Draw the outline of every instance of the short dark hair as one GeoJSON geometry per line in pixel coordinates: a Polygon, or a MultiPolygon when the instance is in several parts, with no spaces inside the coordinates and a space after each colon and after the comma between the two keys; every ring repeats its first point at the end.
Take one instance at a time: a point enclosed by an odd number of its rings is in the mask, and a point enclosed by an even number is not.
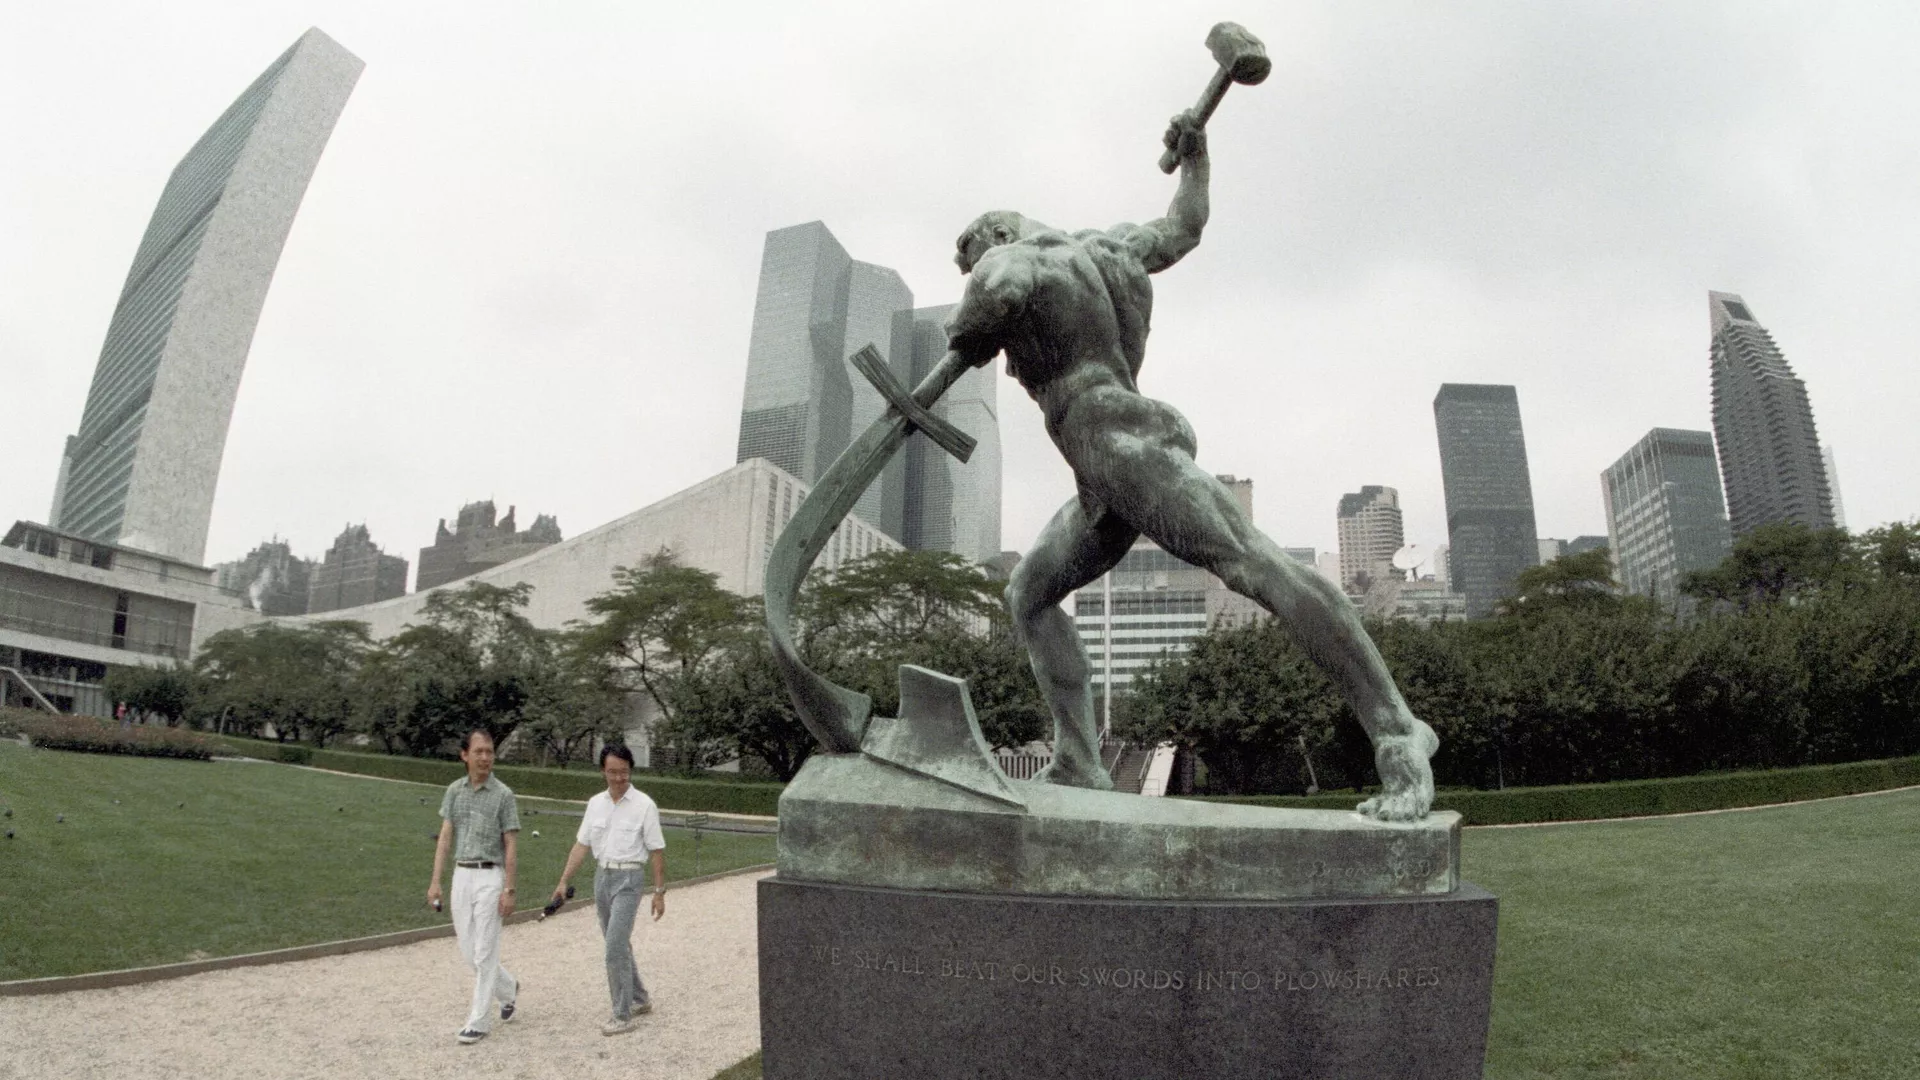
{"type": "Polygon", "coordinates": [[[619,744],[607,744],[601,751],[599,757],[599,767],[604,770],[608,757],[617,757],[622,759],[632,768],[636,766],[634,754],[627,746],[619,744]]]}
{"type": "Polygon", "coordinates": [[[472,748],[471,741],[473,736],[477,734],[487,736],[490,742],[494,741],[490,732],[484,728],[475,728],[468,731],[463,737],[461,748],[462,752],[469,752],[472,748]]]}

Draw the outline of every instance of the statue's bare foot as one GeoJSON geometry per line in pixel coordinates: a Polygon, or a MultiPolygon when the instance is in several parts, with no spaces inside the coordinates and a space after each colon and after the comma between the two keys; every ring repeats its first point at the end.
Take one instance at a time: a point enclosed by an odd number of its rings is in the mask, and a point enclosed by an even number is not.
{"type": "Polygon", "coordinates": [[[1106,772],[1096,761],[1090,765],[1076,765],[1057,756],[1054,760],[1035,774],[1034,780],[1038,782],[1085,788],[1095,790],[1112,790],[1114,784],[1106,772]]]}
{"type": "Polygon", "coordinates": [[[1414,731],[1404,735],[1384,735],[1375,741],[1376,763],[1382,786],[1381,794],[1360,804],[1356,812],[1381,821],[1415,821],[1424,818],[1430,810],[1435,795],[1430,759],[1438,747],[1438,738],[1431,728],[1422,721],[1413,718],[1414,731]]]}

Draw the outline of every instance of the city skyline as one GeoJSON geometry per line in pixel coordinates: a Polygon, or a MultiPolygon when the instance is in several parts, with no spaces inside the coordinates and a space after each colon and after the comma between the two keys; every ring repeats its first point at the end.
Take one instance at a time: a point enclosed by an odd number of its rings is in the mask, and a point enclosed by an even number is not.
{"type": "MultiPolygon", "coordinates": [[[[28,408],[0,432],[11,470],[0,489],[12,517],[39,517],[153,195],[181,151],[287,41],[314,23],[371,62],[294,225],[237,402],[206,562],[239,559],[270,534],[317,554],[349,519],[411,551],[426,520],[480,491],[512,491],[582,528],[606,521],[724,468],[733,453],[757,259],[764,232],[794,221],[826,219],[850,251],[899,271],[926,305],[957,298],[951,239],[981,209],[1007,205],[1069,229],[1155,216],[1171,192],[1152,164],[1166,115],[1189,102],[1209,63],[1199,40],[1217,12],[1175,3],[1087,31],[1070,12],[1032,12],[1033,39],[985,59],[906,62],[888,49],[925,29],[909,12],[857,20],[849,11],[747,27],[738,46],[763,64],[685,113],[661,109],[697,68],[688,26],[608,11],[591,36],[532,13],[464,24],[352,3],[294,10],[191,3],[99,21],[49,9],[0,14],[4,89],[35,105],[6,118],[14,145],[37,147],[0,181],[0,363],[28,408]],[[1041,42],[1087,33],[1088,57],[1043,69],[1041,42]],[[877,167],[852,167],[840,133],[857,128],[877,167]],[[526,431],[515,444],[479,448],[464,430],[526,431]],[[661,169],[661,138],[703,148],[661,169]],[[1135,77],[1115,78],[1112,57],[1135,59],[1135,77]],[[966,155],[999,137],[1005,153],[966,155]]],[[[1162,277],[1141,388],[1181,409],[1199,434],[1204,469],[1264,477],[1258,524],[1281,544],[1335,547],[1329,504],[1366,482],[1399,489],[1409,542],[1445,543],[1438,462],[1422,414],[1440,382],[1508,383],[1526,397],[1540,532],[1562,537],[1604,531],[1595,474],[1652,424],[1710,427],[1697,298],[1707,287],[1734,290],[1757,305],[1826,419],[1819,434],[1844,465],[1849,522],[1859,529],[1920,513],[1920,483],[1894,467],[1920,450],[1905,418],[1907,328],[1858,313],[1894,309],[1908,290],[1910,96],[1892,84],[1917,27],[1898,18],[1788,13],[1731,29],[1706,5],[1619,14],[1502,7],[1497,20],[1428,11],[1390,19],[1310,6],[1234,13],[1274,49],[1275,77],[1236,94],[1214,119],[1214,223],[1198,251],[1162,277]]],[[[1023,392],[1000,386],[1006,467],[1005,548],[1022,548],[1073,488],[1023,392]]],[[[950,33],[979,36],[1011,14],[989,5],[952,20],[950,33]]]]}

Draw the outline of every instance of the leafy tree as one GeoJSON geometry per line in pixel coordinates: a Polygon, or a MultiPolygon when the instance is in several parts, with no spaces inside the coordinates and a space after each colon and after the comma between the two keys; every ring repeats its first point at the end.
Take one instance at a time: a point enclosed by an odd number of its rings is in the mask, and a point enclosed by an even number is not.
{"type": "Polygon", "coordinates": [[[626,715],[626,693],[620,688],[618,678],[604,657],[579,648],[577,634],[570,631],[551,640],[552,655],[524,708],[525,719],[519,731],[553,763],[562,769],[591,753],[596,740],[615,741],[622,737],[626,715]]]}
{"type": "Polygon", "coordinates": [[[736,756],[758,758],[782,781],[790,780],[818,747],[813,737],[799,721],[767,642],[758,638],[742,637],[713,662],[691,673],[676,686],[677,712],[659,728],[665,738],[690,756],[690,766],[709,768],[736,756]]]}
{"type": "Polygon", "coordinates": [[[382,645],[371,670],[395,680],[384,686],[361,684],[360,725],[391,748],[422,756],[441,752],[471,728],[485,729],[499,746],[527,719],[526,708],[556,662],[550,634],[536,629],[521,611],[531,597],[532,586],[524,583],[506,587],[471,581],[460,589],[433,590],[422,608],[423,623],[410,625],[382,645]]]}
{"type": "Polygon", "coordinates": [[[170,726],[176,726],[189,715],[202,688],[190,669],[176,666],[158,667],[129,666],[109,668],[103,687],[110,699],[135,713],[160,718],[170,726]]]}
{"type": "MultiPolygon", "coordinates": [[[[1045,734],[1048,717],[1021,652],[1013,645],[996,582],[957,555],[935,552],[882,552],[808,579],[796,608],[801,650],[811,666],[835,681],[869,695],[879,716],[899,712],[897,667],[911,662],[969,680],[971,697],[988,741],[997,746],[1018,746],[1045,734]]],[[[665,651],[668,656],[698,658],[662,681],[667,697],[660,734],[700,764],[716,764],[734,754],[761,759],[782,779],[796,773],[816,744],[798,720],[765,640],[759,606],[746,601],[731,609],[715,602],[703,608],[715,616],[738,615],[738,623],[726,618],[701,633],[683,633],[696,647],[665,651]]],[[[706,584],[685,578],[679,597],[697,597],[706,584]]],[[[697,606],[662,603],[658,607],[678,613],[697,606]]]]}
{"type": "Polygon", "coordinates": [[[1303,753],[1329,755],[1335,744],[1337,722],[1355,723],[1331,685],[1277,621],[1263,620],[1248,625],[1212,631],[1195,640],[1188,653],[1156,664],[1135,681],[1125,715],[1116,717],[1116,734],[1140,743],[1172,742],[1176,748],[1194,753],[1207,766],[1210,789],[1225,793],[1302,789],[1305,784],[1303,753]]]}
{"type": "Polygon", "coordinates": [[[1855,541],[1857,555],[1881,578],[1889,581],[1920,582],[1920,525],[1896,522],[1861,534],[1855,541]]]}
{"type": "Polygon", "coordinates": [[[586,606],[597,618],[576,627],[578,650],[614,663],[620,679],[647,694],[660,708],[663,719],[671,725],[678,705],[677,683],[692,676],[709,658],[758,630],[758,605],[721,588],[714,573],[682,565],[672,550],[663,547],[636,566],[616,568],[613,588],[589,600],[586,606]]]}
{"type": "Polygon", "coordinates": [[[1773,523],[1755,529],[1736,541],[1730,556],[1715,568],[1691,572],[1682,580],[1681,592],[1699,599],[1729,602],[1744,608],[1807,594],[1825,587],[1844,584],[1857,562],[1846,532],[1840,529],[1811,529],[1798,523],[1773,523]]]}
{"type": "Polygon", "coordinates": [[[872,554],[809,578],[796,605],[799,649],[807,663],[826,677],[871,697],[876,715],[898,714],[898,666],[904,663],[918,664],[979,683],[970,691],[984,723],[988,711],[1024,708],[1006,695],[1020,684],[1004,677],[1012,650],[1000,583],[958,555],[933,551],[885,551],[872,554]],[[990,643],[996,637],[1009,637],[997,655],[990,643]]]}
{"type": "Polygon", "coordinates": [[[219,633],[208,639],[194,663],[194,671],[205,688],[196,709],[223,729],[259,734],[270,724],[278,738],[302,740],[324,747],[329,739],[350,729],[358,709],[359,669],[371,648],[367,625],[356,621],[334,620],[301,624],[265,623],[219,633]]]}
{"type": "Polygon", "coordinates": [[[1603,547],[1551,559],[1545,563],[1522,570],[1516,578],[1514,596],[1502,604],[1502,612],[1512,614],[1548,606],[1562,607],[1569,606],[1590,610],[1605,607],[1618,599],[1609,550],[1603,547]]]}
{"type": "Polygon", "coordinates": [[[882,551],[851,561],[832,572],[815,574],[805,585],[796,611],[802,651],[811,660],[829,652],[862,651],[886,654],[939,635],[978,630],[1003,615],[1002,586],[979,567],[952,553],[933,551],[882,551]]]}

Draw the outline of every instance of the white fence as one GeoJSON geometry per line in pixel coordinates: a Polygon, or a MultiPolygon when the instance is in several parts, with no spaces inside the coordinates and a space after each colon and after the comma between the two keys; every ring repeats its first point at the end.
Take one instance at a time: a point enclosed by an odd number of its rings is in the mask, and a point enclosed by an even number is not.
{"type": "Polygon", "coordinates": [[[1018,780],[1030,780],[1042,769],[1052,762],[1051,754],[1038,754],[1023,752],[995,752],[995,762],[1008,778],[1018,780]]]}

